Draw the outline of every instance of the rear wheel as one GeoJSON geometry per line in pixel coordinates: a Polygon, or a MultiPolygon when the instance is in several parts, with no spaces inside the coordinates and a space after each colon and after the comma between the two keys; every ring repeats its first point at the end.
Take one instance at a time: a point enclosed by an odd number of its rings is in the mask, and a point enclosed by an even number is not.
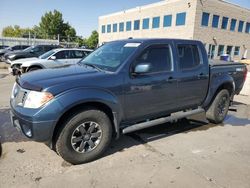
{"type": "Polygon", "coordinates": [[[206,116],[209,121],[216,124],[222,123],[226,116],[227,115],[230,103],[230,95],[228,90],[223,89],[218,93],[213,102],[206,113],[206,116]]]}
{"type": "Polygon", "coordinates": [[[89,109],[78,113],[72,116],[65,124],[63,128],[58,135],[55,146],[56,146],[56,150],[61,157],[65,160],[73,164],[80,164],[92,161],[100,157],[104,153],[108,146],[112,138],[112,125],[110,120],[108,116],[103,112],[99,110],[95,109],[89,109]]]}

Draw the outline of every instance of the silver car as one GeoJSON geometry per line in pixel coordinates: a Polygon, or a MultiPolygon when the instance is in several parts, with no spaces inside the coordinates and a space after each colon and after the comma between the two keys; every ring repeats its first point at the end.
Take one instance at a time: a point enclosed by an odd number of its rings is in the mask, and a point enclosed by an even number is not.
{"type": "Polygon", "coordinates": [[[72,64],[75,64],[80,60],[92,52],[92,50],[86,49],[67,49],[61,48],[59,49],[54,49],[45,53],[37,58],[36,57],[32,58],[26,58],[14,61],[11,64],[10,72],[12,72],[14,76],[15,75],[19,75],[19,74],[28,72],[41,69],[54,68],[72,64]]]}

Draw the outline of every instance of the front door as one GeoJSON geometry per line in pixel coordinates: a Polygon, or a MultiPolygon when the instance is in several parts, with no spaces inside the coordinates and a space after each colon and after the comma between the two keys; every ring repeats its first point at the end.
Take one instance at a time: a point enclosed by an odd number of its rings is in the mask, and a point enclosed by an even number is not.
{"type": "Polygon", "coordinates": [[[166,113],[171,110],[175,108],[177,97],[177,81],[175,80],[175,76],[173,58],[171,45],[167,44],[162,44],[158,45],[153,45],[145,49],[142,53],[132,64],[130,74],[127,80],[127,85],[125,88],[125,97],[124,101],[125,109],[124,108],[126,119],[129,120],[138,120],[153,117],[162,113],[166,113]],[[146,63],[152,65],[148,73],[140,75],[133,75],[132,73],[136,65],[146,63]]]}
{"type": "Polygon", "coordinates": [[[69,50],[64,50],[60,51],[53,55],[54,56],[56,57],[55,61],[54,59],[52,63],[50,63],[50,67],[60,67],[64,66],[68,64],[69,58],[70,55],[69,50]]]}

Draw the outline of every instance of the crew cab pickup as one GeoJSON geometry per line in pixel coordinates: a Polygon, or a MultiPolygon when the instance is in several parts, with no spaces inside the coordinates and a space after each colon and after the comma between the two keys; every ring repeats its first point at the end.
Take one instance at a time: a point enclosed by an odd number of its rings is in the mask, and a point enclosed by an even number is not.
{"type": "Polygon", "coordinates": [[[80,164],[94,160],[101,156],[107,148],[113,137],[119,138],[119,135],[182,118],[205,111],[208,121],[218,124],[222,122],[227,114],[229,106],[235,94],[239,94],[243,86],[247,70],[245,65],[236,63],[229,63],[220,61],[209,63],[206,51],[202,43],[198,41],[170,39],[129,39],[106,43],[76,65],[53,69],[40,70],[23,75],[17,79],[13,89],[10,102],[11,106],[11,118],[14,126],[21,130],[27,137],[36,141],[48,143],[54,149],[67,161],[73,164],[80,164]]]}

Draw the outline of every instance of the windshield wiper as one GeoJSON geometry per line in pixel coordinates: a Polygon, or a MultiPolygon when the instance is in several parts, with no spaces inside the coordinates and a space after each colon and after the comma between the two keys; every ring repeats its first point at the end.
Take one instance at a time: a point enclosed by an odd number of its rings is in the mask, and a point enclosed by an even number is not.
{"type": "Polygon", "coordinates": [[[93,68],[101,72],[104,70],[101,69],[97,66],[93,64],[88,63],[84,63],[82,64],[93,68]]]}

